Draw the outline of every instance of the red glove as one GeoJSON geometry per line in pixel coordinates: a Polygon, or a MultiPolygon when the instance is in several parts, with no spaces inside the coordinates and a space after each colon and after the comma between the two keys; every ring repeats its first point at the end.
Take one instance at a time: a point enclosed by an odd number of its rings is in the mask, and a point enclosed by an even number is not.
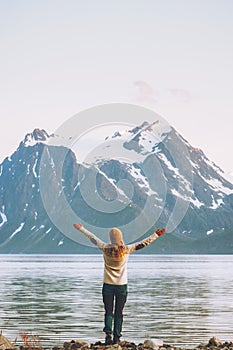
{"type": "Polygon", "coordinates": [[[162,236],[165,232],[165,228],[160,229],[156,230],[156,233],[158,236],[162,236]]]}
{"type": "Polygon", "coordinates": [[[84,226],[80,223],[78,224],[73,224],[74,228],[77,228],[75,229],[79,230],[84,226]]]}

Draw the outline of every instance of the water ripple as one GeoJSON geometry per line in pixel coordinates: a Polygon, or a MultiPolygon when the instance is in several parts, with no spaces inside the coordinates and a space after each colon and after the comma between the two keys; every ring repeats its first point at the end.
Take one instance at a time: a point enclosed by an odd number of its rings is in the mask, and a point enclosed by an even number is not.
{"type": "MultiPolygon", "coordinates": [[[[207,342],[212,335],[216,336],[223,340],[232,340],[233,320],[232,316],[233,308],[233,256],[181,256],[141,255],[135,254],[130,257],[128,269],[129,277],[129,294],[124,314],[123,338],[139,343],[149,336],[162,339],[166,343],[170,343],[177,346],[195,346],[203,342],[207,342]]],[[[63,256],[51,255],[47,256],[35,255],[0,255],[0,283],[1,291],[0,310],[1,328],[4,335],[13,341],[22,332],[40,336],[41,342],[47,345],[59,344],[65,340],[78,339],[90,341],[103,340],[103,309],[101,293],[103,268],[102,255],[69,255],[63,256]]]]}

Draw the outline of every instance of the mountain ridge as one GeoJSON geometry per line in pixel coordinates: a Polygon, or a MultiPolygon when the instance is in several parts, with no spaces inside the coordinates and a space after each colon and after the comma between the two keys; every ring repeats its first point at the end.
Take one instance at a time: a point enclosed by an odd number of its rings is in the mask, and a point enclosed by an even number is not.
{"type": "MultiPolygon", "coordinates": [[[[48,135],[44,129],[36,129],[31,133],[27,134],[15,152],[0,164],[0,253],[95,253],[96,249],[86,245],[85,240],[74,242],[70,237],[74,234],[62,233],[70,230],[68,221],[64,225],[66,229],[60,230],[48,214],[42,201],[40,184],[41,160],[44,152],[48,152],[48,194],[52,187],[58,198],[63,192],[69,206],[84,221],[90,223],[90,227],[108,227],[128,224],[129,230],[127,238],[130,242],[134,240],[133,227],[130,222],[137,223],[137,230],[143,230],[146,222],[148,229],[139,238],[143,238],[157,227],[167,226],[172,231],[159,239],[157,243],[147,248],[144,253],[214,253],[224,252],[231,255],[233,249],[232,228],[233,222],[233,185],[223,177],[223,171],[215,164],[207,158],[202,150],[193,147],[173,128],[158,137],[160,130],[156,131],[151,142],[152,129],[158,127],[158,123],[148,123],[131,130],[130,151],[145,157],[142,163],[137,163],[134,156],[132,162],[125,162],[115,159],[102,159],[88,166],[80,163],[73,152],[65,147],[51,145],[49,139],[53,140],[54,135],[48,135]],[[84,195],[80,183],[80,174],[96,178],[96,192],[100,193],[97,200],[88,183],[84,195]],[[114,203],[118,206],[125,202],[126,207],[118,212],[111,213],[95,210],[102,200],[110,207],[114,203]],[[56,166],[62,153],[66,154],[63,166],[62,180],[58,178],[56,166]],[[185,207],[186,213],[183,218],[178,217],[181,210],[176,210],[176,205],[185,207]],[[130,188],[124,185],[124,180],[132,185],[134,192],[130,192],[130,188]],[[93,208],[85,199],[86,194],[91,197],[93,208]],[[147,209],[147,204],[150,199],[150,204],[147,209]],[[137,221],[138,216],[143,219],[137,221]],[[184,158],[188,155],[189,159],[184,158]]],[[[62,213],[59,202],[55,200],[52,216],[58,221],[62,213]],[[54,213],[58,207],[58,214],[54,213]]],[[[116,130],[115,138],[121,138],[121,132],[116,130]]],[[[128,147],[129,143],[124,140],[123,147],[128,147]]]]}

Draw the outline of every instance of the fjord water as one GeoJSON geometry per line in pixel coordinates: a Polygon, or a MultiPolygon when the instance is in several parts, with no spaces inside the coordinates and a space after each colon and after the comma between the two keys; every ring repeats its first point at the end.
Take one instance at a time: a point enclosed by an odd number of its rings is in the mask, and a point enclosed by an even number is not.
{"type": "MultiPolygon", "coordinates": [[[[136,254],[130,256],[128,268],[129,282],[129,292],[124,314],[123,335],[122,339],[128,340],[138,343],[149,337],[162,339],[166,343],[182,347],[186,346],[193,347],[201,343],[208,341],[210,337],[216,336],[222,340],[233,340],[233,255],[142,255],[136,254]]],[[[101,293],[102,284],[103,264],[102,255],[0,255],[0,286],[1,290],[0,307],[0,329],[7,338],[12,341],[17,337],[20,342],[20,332],[25,332],[34,336],[39,336],[42,344],[53,345],[76,339],[93,342],[104,340],[103,327],[103,309],[101,293]]]]}

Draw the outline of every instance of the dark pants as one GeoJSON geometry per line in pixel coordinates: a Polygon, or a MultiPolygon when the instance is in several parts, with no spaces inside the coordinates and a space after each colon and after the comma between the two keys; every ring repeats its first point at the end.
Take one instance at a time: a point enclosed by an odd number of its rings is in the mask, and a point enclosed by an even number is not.
{"type": "Polygon", "coordinates": [[[123,321],[123,309],[127,299],[127,285],[113,285],[104,283],[102,290],[103,299],[105,310],[105,326],[103,330],[105,333],[114,334],[114,337],[119,338],[121,337],[121,333],[123,321]],[[113,312],[114,308],[114,328],[112,333],[113,312]],[[115,300],[115,305],[113,304],[115,300]]]}

